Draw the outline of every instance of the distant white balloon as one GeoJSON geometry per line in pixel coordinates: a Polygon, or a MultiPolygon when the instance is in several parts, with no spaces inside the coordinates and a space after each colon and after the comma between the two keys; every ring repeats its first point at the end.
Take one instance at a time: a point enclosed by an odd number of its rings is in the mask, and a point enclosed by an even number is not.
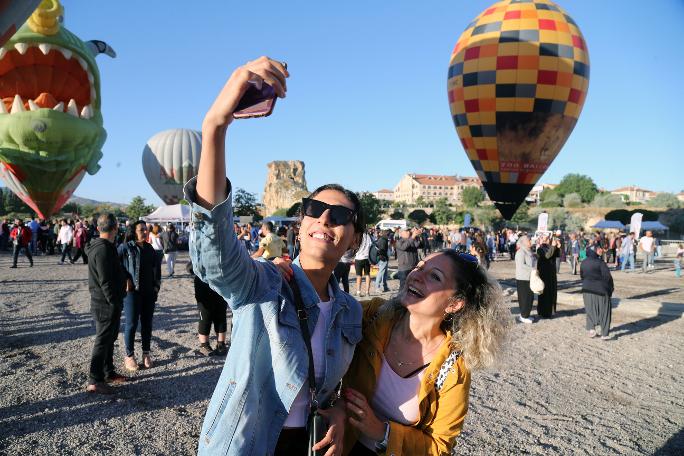
{"type": "Polygon", "coordinates": [[[143,169],[147,179],[153,189],[166,204],[177,204],[183,197],[183,185],[197,174],[201,151],[201,133],[190,129],[171,129],[156,134],[149,139],[143,151],[142,158],[143,169]]]}

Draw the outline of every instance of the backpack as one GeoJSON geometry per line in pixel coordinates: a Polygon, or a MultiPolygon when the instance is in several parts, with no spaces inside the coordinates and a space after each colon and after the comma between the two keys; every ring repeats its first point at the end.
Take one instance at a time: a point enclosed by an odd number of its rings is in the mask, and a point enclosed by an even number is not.
{"type": "Polygon", "coordinates": [[[379,260],[378,251],[378,249],[375,242],[373,242],[369,250],[369,257],[368,255],[369,260],[372,265],[377,265],[379,260]]]}

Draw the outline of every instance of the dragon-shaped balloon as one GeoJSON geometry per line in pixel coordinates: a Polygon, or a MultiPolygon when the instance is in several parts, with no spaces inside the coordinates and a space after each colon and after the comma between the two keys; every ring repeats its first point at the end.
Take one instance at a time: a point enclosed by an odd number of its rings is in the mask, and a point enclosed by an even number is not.
{"type": "Polygon", "coordinates": [[[101,40],[84,42],[63,26],[63,9],[58,0],[43,0],[28,20],[0,49],[0,176],[9,188],[41,217],[48,217],[59,210],[67,201],[81,181],[86,171],[92,175],[99,170],[98,162],[102,156],[101,149],[106,138],[101,111],[100,76],[95,58],[100,52],[115,57],[114,50],[101,40]]]}

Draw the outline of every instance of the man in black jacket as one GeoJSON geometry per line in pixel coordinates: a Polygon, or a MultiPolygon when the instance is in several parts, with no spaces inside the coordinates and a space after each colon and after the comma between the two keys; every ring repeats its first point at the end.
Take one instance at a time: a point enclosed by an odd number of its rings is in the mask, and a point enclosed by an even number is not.
{"type": "Polygon", "coordinates": [[[409,228],[405,228],[401,233],[400,237],[396,242],[396,247],[398,259],[398,268],[397,277],[400,281],[400,289],[403,288],[408,273],[418,264],[419,260],[418,247],[419,249],[422,231],[417,228],[411,231],[409,228]]]}
{"type": "Polygon", "coordinates": [[[589,337],[594,337],[598,335],[595,330],[596,326],[601,326],[601,340],[610,340],[609,331],[610,327],[612,310],[611,303],[611,297],[614,290],[614,286],[612,276],[608,267],[605,262],[601,258],[604,252],[600,245],[596,245],[593,249],[588,248],[586,252],[587,256],[585,260],[580,263],[580,275],[582,279],[582,288],[587,318],[586,327],[589,337]]]}
{"type": "Polygon", "coordinates": [[[378,239],[374,242],[377,249],[377,261],[378,271],[375,283],[376,291],[381,293],[390,291],[387,284],[388,272],[388,263],[389,259],[388,252],[389,245],[388,232],[384,230],[381,230],[378,239]]]}
{"type": "Polygon", "coordinates": [[[95,320],[96,332],[90,365],[89,382],[86,391],[91,393],[110,394],[114,391],[106,383],[123,383],[129,379],[115,372],[113,360],[113,352],[114,344],[118,336],[126,284],[124,271],[118,258],[115,242],[118,230],[118,222],[112,214],[102,214],[97,221],[97,227],[99,231],[100,237],[91,239],[86,245],[85,250],[88,257],[89,287],[91,298],[91,311],[95,320]]]}

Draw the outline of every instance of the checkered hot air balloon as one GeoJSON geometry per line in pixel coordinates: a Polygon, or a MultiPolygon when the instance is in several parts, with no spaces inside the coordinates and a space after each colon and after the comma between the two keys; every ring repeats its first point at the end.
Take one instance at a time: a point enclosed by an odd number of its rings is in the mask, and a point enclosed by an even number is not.
{"type": "Polygon", "coordinates": [[[448,75],[448,97],[453,120],[462,144],[488,195],[505,218],[510,219],[529,192],[557,155],[575,126],[587,94],[589,79],[589,54],[582,34],[575,21],[561,8],[549,0],[505,0],[493,4],[468,25],[458,41],[451,56],[448,75]]]}

